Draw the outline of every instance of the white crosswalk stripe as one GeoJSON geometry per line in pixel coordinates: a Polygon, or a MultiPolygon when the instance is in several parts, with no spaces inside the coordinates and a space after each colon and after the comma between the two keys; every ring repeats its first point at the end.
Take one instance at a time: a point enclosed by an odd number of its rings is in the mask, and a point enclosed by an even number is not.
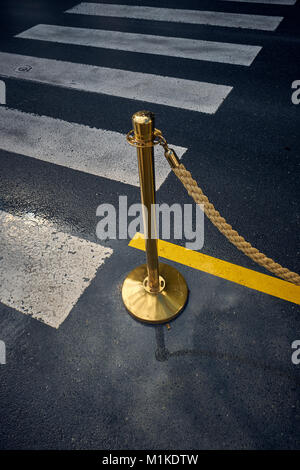
{"type": "Polygon", "coordinates": [[[84,2],[66,11],[67,13],[89,15],[117,17],[150,20],[196,24],[238,28],[243,28],[272,31],[276,29],[283,18],[276,16],[268,16],[210,11],[147,7],[148,6],[134,6],[114,4],[96,3],[90,3],[84,2]]]}
{"type": "Polygon", "coordinates": [[[0,76],[12,77],[89,92],[99,93],[152,103],[156,103],[185,109],[213,114],[231,91],[232,87],[208,83],[134,72],[60,61],[0,52],[0,76]],[[23,71],[23,67],[29,64],[33,68],[28,72],[23,71]]]}
{"type": "MultiPolygon", "coordinates": [[[[137,164],[133,149],[127,142],[125,135],[115,132],[92,128],[86,126],[44,116],[39,116],[5,108],[0,108],[0,128],[1,140],[0,147],[7,151],[28,156],[41,160],[95,175],[111,179],[139,187],[137,164]]],[[[158,157],[156,165],[156,184],[158,189],[169,174],[170,170],[164,159],[158,157]]],[[[172,146],[181,159],[187,148],[172,146]]]]}
{"type": "Polygon", "coordinates": [[[68,315],[79,298],[95,276],[97,271],[112,254],[114,250],[58,231],[46,220],[29,213],[21,218],[0,210],[0,251],[1,255],[0,274],[0,302],[23,313],[28,314],[54,328],[58,328],[68,315]]]}
{"type": "Polygon", "coordinates": [[[43,41],[94,47],[150,54],[184,58],[187,59],[200,60],[248,66],[252,63],[261,48],[260,46],[244,45],[229,43],[206,41],[171,37],[129,33],[103,30],[40,24],[16,36],[22,38],[43,41]]]}

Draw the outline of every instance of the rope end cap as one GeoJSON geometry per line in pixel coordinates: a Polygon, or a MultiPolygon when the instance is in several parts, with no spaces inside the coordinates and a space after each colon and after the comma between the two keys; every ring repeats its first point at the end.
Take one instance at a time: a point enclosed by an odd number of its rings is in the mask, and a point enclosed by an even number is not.
{"type": "Polygon", "coordinates": [[[176,168],[180,166],[180,163],[178,158],[174,150],[169,148],[165,150],[165,156],[169,164],[172,169],[176,168]]]}

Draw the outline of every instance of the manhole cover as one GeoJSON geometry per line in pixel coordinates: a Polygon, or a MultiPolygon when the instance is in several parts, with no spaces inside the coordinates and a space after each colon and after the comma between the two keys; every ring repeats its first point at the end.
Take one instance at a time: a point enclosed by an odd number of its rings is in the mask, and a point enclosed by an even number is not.
{"type": "Polygon", "coordinates": [[[23,65],[16,68],[17,73],[18,72],[29,72],[32,68],[32,66],[28,65],[23,65]]]}

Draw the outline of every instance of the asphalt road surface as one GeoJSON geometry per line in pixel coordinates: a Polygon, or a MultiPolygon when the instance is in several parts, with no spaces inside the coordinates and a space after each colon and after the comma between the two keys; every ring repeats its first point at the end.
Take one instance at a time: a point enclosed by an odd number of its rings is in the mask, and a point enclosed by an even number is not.
{"type": "MultiPolygon", "coordinates": [[[[124,309],[120,289],[127,272],[145,261],[145,253],[128,246],[129,239],[100,241],[96,235],[97,205],[107,203],[118,207],[119,196],[127,195],[129,204],[140,201],[135,150],[126,143],[125,135],[131,128],[131,114],[145,108],[156,113],[156,125],[177,149],[179,156],[223,216],[252,244],[292,271],[299,272],[297,236],[299,225],[300,104],[293,97],[292,83],[300,78],[300,2],[280,0],[142,1],[126,0],[127,8],[94,0],[94,4],[68,0],[2,0],[0,19],[0,284],[0,336],[2,351],[0,370],[0,449],[299,449],[299,364],[292,362],[292,343],[300,338],[298,304],[277,297],[169,260],[187,279],[190,293],[185,311],[167,327],[139,324],[124,309]]],[[[269,274],[237,250],[206,220],[202,253],[260,273],[269,274]]],[[[158,150],[156,156],[158,202],[185,204],[191,201],[158,150]]],[[[183,246],[184,240],[169,240],[183,246]]]]}

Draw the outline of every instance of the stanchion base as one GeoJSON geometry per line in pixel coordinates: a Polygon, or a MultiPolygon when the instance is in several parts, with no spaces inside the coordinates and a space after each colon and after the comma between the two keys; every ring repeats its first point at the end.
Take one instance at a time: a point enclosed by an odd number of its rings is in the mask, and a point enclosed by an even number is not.
{"type": "Polygon", "coordinates": [[[123,301],[128,312],[134,316],[138,320],[149,323],[165,323],[176,317],[182,310],[186,303],[188,295],[188,290],[186,282],[183,276],[173,267],[163,263],[159,263],[159,273],[165,282],[165,286],[163,290],[157,294],[150,293],[145,290],[144,281],[147,276],[147,268],[146,264],[139,266],[129,273],[123,284],[122,291],[122,295],[123,301]]]}

